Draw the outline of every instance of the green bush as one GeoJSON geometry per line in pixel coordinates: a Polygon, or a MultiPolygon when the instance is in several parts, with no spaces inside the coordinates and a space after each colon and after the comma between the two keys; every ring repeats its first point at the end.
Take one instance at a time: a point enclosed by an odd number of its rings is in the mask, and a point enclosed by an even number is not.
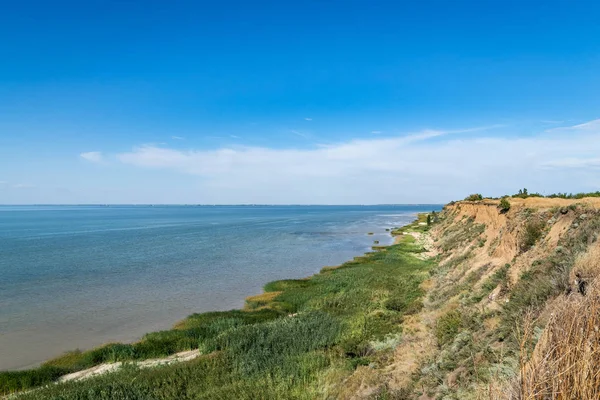
{"type": "Polygon", "coordinates": [[[509,211],[511,206],[509,202],[507,197],[503,197],[500,201],[499,206],[499,208],[502,213],[505,213],[509,211]]]}
{"type": "Polygon", "coordinates": [[[538,219],[533,219],[526,222],[524,231],[521,235],[521,241],[520,248],[523,253],[528,250],[543,236],[544,222],[538,219]]]}
{"type": "Polygon", "coordinates": [[[465,201],[478,201],[483,200],[483,196],[480,194],[471,194],[465,198],[465,201]]]}

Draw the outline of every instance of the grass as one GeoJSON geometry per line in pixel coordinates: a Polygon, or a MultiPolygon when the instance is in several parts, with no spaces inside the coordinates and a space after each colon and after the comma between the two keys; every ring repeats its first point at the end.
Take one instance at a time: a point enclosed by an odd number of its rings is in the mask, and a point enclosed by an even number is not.
{"type": "Polygon", "coordinates": [[[543,231],[545,225],[543,221],[539,219],[534,218],[529,220],[525,223],[525,227],[520,239],[521,240],[520,247],[521,252],[525,252],[535,245],[535,244],[543,235],[543,231]]]}
{"type": "Polygon", "coordinates": [[[435,328],[435,336],[440,347],[452,342],[460,330],[462,326],[462,318],[460,312],[457,310],[451,310],[438,318],[435,328]]]}
{"type": "Polygon", "coordinates": [[[42,368],[18,373],[0,373],[0,393],[8,393],[41,385],[52,381],[61,374],[109,361],[132,361],[171,354],[178,351],[199,348],[204,355],[191,362],[145,370],[130,366],[108,375],[83,381],[53,385],[24,394],[18,398],[29,399],[59,398],[64,399],[189,399],[231,399],[327,398],[357,366],[370,364],[380,353],[391,350],[373,345],[401,334],[403,317],[420,309],[423,292],[419,285],[427,277],[431,262],[418,259],[414,255],[422,250],[408,234],[397,244],[359,257],[338,267],[324,268],[321,273],[306,279],[276,281],[265,285],[265,293],[247,299],[246,309],[190,315],[171,330],[147,334],[140,342],[132,344],[113,344],[85,352],[72,352],[47,363],[42,368]]]}
{"type": "Polygon", "coordinates": [[[172,330],[155,332],[145,335],[140,342],[130,344],[112,343],[85,352],[77,351],[68,352],[61,356],[48,361],[38,368],[23,371],[5,372],[0,372],[0,394],[10,393],[50,383],[62,375],[81,370],[103,363],[121,361],[133,361],[167,356],[182,351],[198,348],[200,342],[212,339],[227,330],[246,325],[269,321],[281,317],[282,313],[269,309],[263,309],[250,312],[236,310],[221,312],[212,312],[200,314],[194,314],[177,324],[172,330]]]}
{"type": "MultiPolygon", "coordinates": [[[[589,289],[584,297],[575,292],[556,300],[551,318],[536,347],[536,351],[522,358],[521,369],[521,397],[527,399],[543,399],[547,398],[566,399],[600,399],[600,360],[598,356],[600,349],[600,331],[597,327],[600,323],[600,287],[598,277],[600,273],[600,246],[595,245],[576,260],[574,269],[578,271],[584,270],[589,280],[589,289]]],[[[525,330],[522,342],[532,341],[532,331],[525,330]]]]}
{"type": "Polygon", "coordinates": [[[455,222],[446,228],[442,235],[442,239],[440,245],[441,249],[445,252],[448,252],[462,246],[466,243],[469,243],[480,236],[485,230],[486,226],[483,224],[475,223],[474,218],[466,218],[463,220],[455,222]]]}

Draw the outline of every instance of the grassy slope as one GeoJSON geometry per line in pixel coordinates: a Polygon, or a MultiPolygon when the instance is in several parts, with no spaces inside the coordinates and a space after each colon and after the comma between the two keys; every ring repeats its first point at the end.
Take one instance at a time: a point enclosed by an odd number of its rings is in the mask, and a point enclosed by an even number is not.
{"type": "MultiPolygon", "coordinates": [[[[403,316],[420,310],[422,292],[419,285],[427,277],[431,262],[417,259],[413,254],[423,250],[406,234],[399,243],[348,262],[337,268],[325,268],[321,273],[306,279],[277,281],[265,285],[265,294],[248,299],[246,310],[194,314],[169,331],[151,333],[135,344],[112,344],[86,352],[74,352],[50,361],[40,368],[28,371],[0,373],[0,391],[5,393],[37,386],[54,380],[57,376],[104,362],[136,360],[160,356],[198,347],[204,355],[191,362],[140,371],[131,365],[115,373],[85,381],[53,385],[27,393],[18,398],[31,399],[53,398],[70,399],[126,399],[247,398],[325,398],[338,391],[343,380],[358,366],[376,362],[393,348],[401,334],[403,316]]],[[[412,225],[422,231],[427,227],[412,225]]]]}

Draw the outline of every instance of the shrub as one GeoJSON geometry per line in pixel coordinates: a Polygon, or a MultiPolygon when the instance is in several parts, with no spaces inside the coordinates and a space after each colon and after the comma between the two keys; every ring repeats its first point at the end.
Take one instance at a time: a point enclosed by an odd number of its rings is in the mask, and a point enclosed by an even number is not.
{"type": "Polygon", "coordinates": [[[508,201],[507,197],[504,197],[500,200],[499,207],[501,213],[505,213],[509,211],[511,206],[509,201],[508,201]]]}
{"type": "Polygon", "coordinates": [[[534,219],[529,221],[525,225],[525,229],[521,236],[521,243],[520,247],[522,252],[524,252],[528,250],[542,237],[543,233],[544,223],[540,220],[534,219]]]}
{"type": "Polygon", "coordinates": [[[478,201],[483,200],[483,196],[480,194],[471,194],[464,199],[467,201],[478,201]]]}

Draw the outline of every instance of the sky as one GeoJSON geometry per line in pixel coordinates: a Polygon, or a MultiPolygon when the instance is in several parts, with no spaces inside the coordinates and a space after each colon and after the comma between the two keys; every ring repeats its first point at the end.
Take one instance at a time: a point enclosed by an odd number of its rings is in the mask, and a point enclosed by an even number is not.
{"type": "Polygon", "coordinates": [[[508,0],[400,1],[313,0],[293,1],[12,1],[0,1],[0,204],[162,203],[185,204],[344,204],[443,203],[476,192],[492,197],[514,192],[523,187],[539,193],[600,191],[600,3],[596,1],[514,1],[508,0]]]}

